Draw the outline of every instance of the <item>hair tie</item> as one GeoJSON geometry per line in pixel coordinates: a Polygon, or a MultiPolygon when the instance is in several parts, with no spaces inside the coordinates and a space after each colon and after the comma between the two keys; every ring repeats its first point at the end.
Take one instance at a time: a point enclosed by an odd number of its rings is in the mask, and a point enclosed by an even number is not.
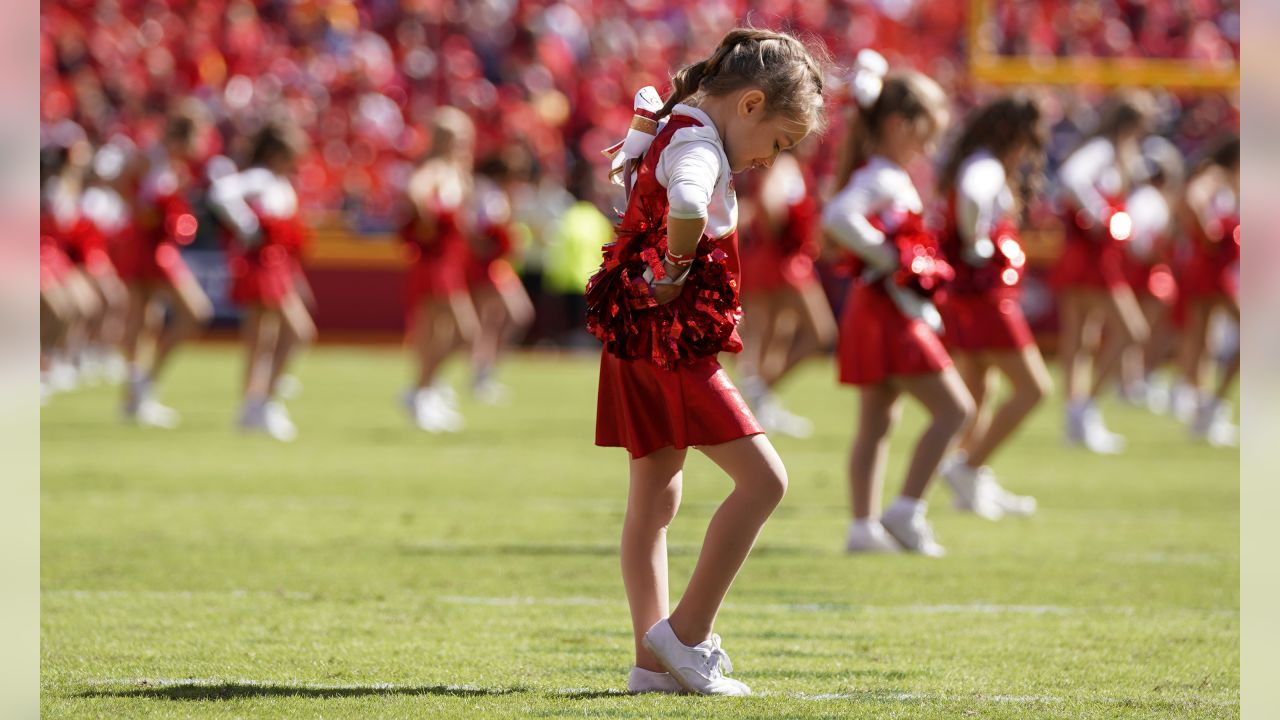
{"type": "Polygon", "coordinates": [[[888,64],[886,59],[876,51],[869,49],[863,49],[857,55],[849,85],[850,91],[860,108],[864,110],[870,109],[879,98],[883,87],[883,80],[888,71],[888,64]]]}

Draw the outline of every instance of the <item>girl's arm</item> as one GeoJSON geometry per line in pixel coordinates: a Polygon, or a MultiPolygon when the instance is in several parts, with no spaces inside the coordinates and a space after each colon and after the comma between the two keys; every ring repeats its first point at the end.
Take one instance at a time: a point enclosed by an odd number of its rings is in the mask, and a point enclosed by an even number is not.
{"type": "Polygon", "coordinates": [[[661,183],[665,174],[669,208],[667,224],[668,255],[664,260],[667,278],[654,284],[655,299],[662,305],[679,296],[684,278],[690,266],[686,263],[676,264],[673,260],[692,259],[707,225],[708,207],[722,169],[721,152],[710,143],[694,142],[667,149],[660,161],[657,175],[661,183]]]}
{"type": "Polygon", "coordinates": [[[873,226],[868,219],[887,203],[891,196],[881,173],[857,173],[846,187],[834,196],[823,210],[822,225],[824,232],[841,246],[851,251],[873,269],[884,272],[894,269],[898,264],[898,251],[887,244],[885,234],[873,226]]]}
{"type": "Polygon", "coordinates": [[[1095,184],[1100,176],[1116,163],[1115,147],[1103,138],[1095,138],[1081,147],[1064,162],[1060,170],[1060,179],[1070,199],[1089,216],[1095,225],[1100,224],[1106,212],[1108,204],[1106,200],[1098,191],[1095,184]]]}
{"type": "Polygon", "coordinates": [[[219,218],[230,227],[239,241],[247,246],[255,244],[260,228],[259,219],[248,203],[248,199],[260,193],[262,189],[255,184],[256,175],[250,171],[230,174],[216,180],[211,186],[208,198],[212,210],[219,218]]]}
{"type": "Polygon", "coordinates": [[[1006,190],[1006,175],[1003,165],[993,157],[986,157],[969,162],[957,181],[956,210],[957,229],[962,245],[963,260],[970,265],[980,265],[993,256],[995,248],[989,234],[1005,210],[999,206],[1000,195],[1006,190]]]}

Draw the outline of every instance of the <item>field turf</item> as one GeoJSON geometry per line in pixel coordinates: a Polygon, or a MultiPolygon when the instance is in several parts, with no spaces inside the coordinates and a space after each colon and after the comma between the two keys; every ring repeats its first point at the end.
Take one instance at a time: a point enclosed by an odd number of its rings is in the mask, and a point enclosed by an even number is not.
{"type": "MultiPolygon", "coordinates": [[[[233,431],[239,356],[227,345],[182,350],[162,386],[163,399],[184,413],[184,426],[173,432],[139,430],[116,421],[117,389],[100,387],[57,396],[42,414],[42,709],[45,718],[382,718],[475,717],[744,718],[1235,718],[1239,716],[1238,461],[1236,452],[1192,445],[1176,421],[1110,402],[1108,421],[1130,439],[1126,455],[1104,459],[1062,446],[1059,398],[1046,404],[994,465],[1008,488],[1036,495],[1042,508],[1035,518],[991,523],[951,510],[947,488],[932,488],[930,513],[949,557],[849,557],[841,551],[848,516],[844,469],[857,401],[852,390],[836,387],[828,361],[809,363],[784,391],[786,403],[818,424],[817,436],[805,441],[776,438],[792,487],[739,577],[716,626],[741,678],[758,693],[748,699],[624,695],[632,642],[616,553],[626,489],[625,451],[592,447],[596,364],[594,356],[518,355],[502,371],[516,401],[505,409],[477,406],[462,394],[469,429],[458,436],[430,436],[412,428],[396,402],[408,365],[394,349],[321,347],[299,361],[304,393],[289,405],[302,435],[290,446],[233,431]]],[[[673,594],[684,587],[708,519],[730,484],[705,458],[691,454],[683,506],[670,534],[673,594]]],[[[893,444],[889,491],[896,489],[921,413],[909,407],[893,444]]]]}

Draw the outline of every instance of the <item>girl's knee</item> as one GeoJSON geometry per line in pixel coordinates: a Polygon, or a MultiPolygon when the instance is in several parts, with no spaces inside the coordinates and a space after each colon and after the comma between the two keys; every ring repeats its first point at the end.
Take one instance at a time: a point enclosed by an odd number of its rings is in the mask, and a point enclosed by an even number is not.
{"type": "Polygon", "coordinates": [[[751,490],[759,499],[763,503],[768,503],[774,506],[781,502],[786,493],[789,483],[788,477],[784,467],[779,464],[769,464],[753,475],[748,481],[751,490]]]}

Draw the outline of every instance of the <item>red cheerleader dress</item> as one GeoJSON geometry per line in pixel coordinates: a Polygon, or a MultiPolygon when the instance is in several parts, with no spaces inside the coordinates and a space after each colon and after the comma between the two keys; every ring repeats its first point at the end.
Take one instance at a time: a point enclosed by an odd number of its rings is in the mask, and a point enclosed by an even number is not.
{"type": "Polygon", "coordinates": [[[1239,217],[1234,215],[1222,215],[1210,222],[1208,228],[1193,224],[1192,235],[1192,252],[1180,285],[1189,301],[1226,297],[1233,299],[1238,299],[1240,251],[1239,217]]]}
{"type": "Polygon", "coordinates": [[[133,224],[134,232],[127,234],[120,249],[118,267],[120,276],[127,282],[175,286],[192,275],[181,255],[180,247],[192,243],[197,229],[197,220],[185,198],[175,188],[141,198],[133,224]]]}
{"type": "Polygon", "coordinates": [[[965,261],[963,254],[963,242],[958,229],[954,192],[946,209],[946,225],[941,235],[941,249],[956,273],[938,307],[944,322],[945,332],[942,338],[946,347],[958,352],[970,352],[1020,350],[1034,344],[1034,339],[1020,304],[1020,283],[1026,260],[1015,225],[1007,216],[997,222],[989,234],[994,253],[983,265],[975,266],[965,261]]]}
{"type": "Polygon", "coordinates": [[[497,287],[517,276],[508,260],[513,250],[513,242],[510,229],[506,224],[493,224],[485,227],[478,235],[476,243],[468,248],[465,277],[467,289],[473,290],[483,287],[497,287]]]}
{"type": "Polygon", "coordinates": [[[1109,206],[1100,224],[1095,222],[1083,211],[1071,211],[1063,219],[1065,231],[1063,252],[1049,277],[1051,285],[1060,290],[1078,289],[1095,290],[1107,290],[1128,285],[1125,269],[1125,252],[1122,243],[1127,240],[1131,231],[1121,202],[1115,198],[1108,198],[1109,206]]]}
{"type": "Polygon", "coordinates": [[[750,225],[742,243],[741,276],[743,287],[755,293],[765,293],[787,288],[800,289],[819,281],[814,268],[819,251],[816,235],[820,213],[816,200],[807,192],[796,202],[788,204],[786,216],[777,231],[770,230],[759,213],[750,225]]]}
{"type": "MultiPolygon", "coordinates": [[[[910,292],[927,297],[933,295],[953,274],[933,236],[924,227],[921,215],[911,212],[895,230],[887,234],[886,241],[899,251],[899,269],[884,278],[870,279],[864,274],[855,279],[841,316],[837,356],[840,383],[858,386],[875,385],[895,377],[937,373],[952,365],[951,359],[939,336],[925,320],[905,314],[891,293],[910,292]]],[[[869,218],[873,225],[878,225],[878,218],[869,218]]]]}
{"type": "Polygon", "coordinates": [[[736,231],[718,238],[703,236],[681,294],[669,304],[659,306],[642,274],[649,267],[661,279],[666,248],[667,192],[656,176],[659,158],[681,128],[704,126],[695,117],[673,113],[641,159],[615,239],[604,248],[604,263],[587,284],[588,330],[604,342],[599,378],[596,445],[626,448],[635,459],[665,447],[683,448],[718,444],[764,432],[716,357],[719,352],[738,352],[743,348],[735,328],[741,316],[738,288],[739,264],[736,231]]]}
{"type": "Polygon", "coordinates": [[[44,292],[59,287],[74,267],[63,249],[56,221],[50,213],[42,210],[40,217],[40,290],[44,292]]]}
{"type": "Polygon", "coordinates": [[[241,306],[258,306],[278,310],[287,296],[294,292],[294,277],[299,268],[298,258],[306,240],[306,229],[297,213],[290,217],[271,217],[258,211],[260,242],[250,248],[233,243],[228,264],[231,280],[230,299],[241,306]]]}
{"type": "Polygon", "coordinates": [[[408,254],[411,265],[408,276],[407,297],[408,312],[412,313],[425,299],[442,299],[467,289],[466,276],[468,253],[467,240],[460,221],[460,210],[433,208],[434,226],[420,218],[416,218],[402,228],[400,234],[409,249],[408,254]]]}

